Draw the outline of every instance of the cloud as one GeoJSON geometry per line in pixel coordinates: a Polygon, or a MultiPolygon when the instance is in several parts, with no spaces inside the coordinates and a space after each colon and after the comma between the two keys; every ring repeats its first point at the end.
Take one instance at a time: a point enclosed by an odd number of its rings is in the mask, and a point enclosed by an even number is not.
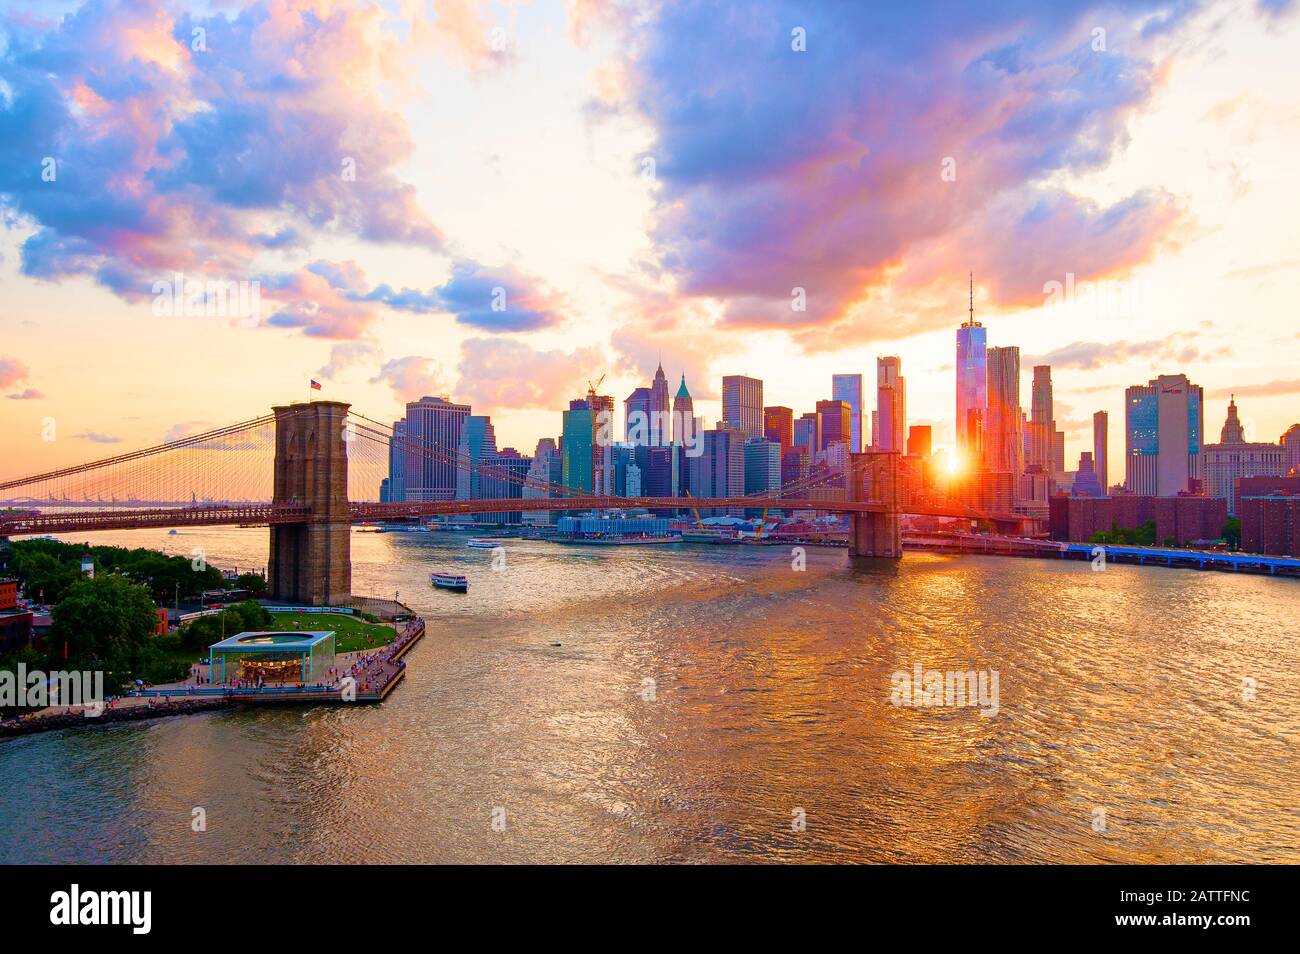
{"type": "Polygon", "coordinates": [[[1155,355],[1167,349],[1167,343],[1158,340],[1139,342],[1120,341],[1111,343],[1077,341],[1041,355],[1025,355],[1024,362],[1025,366],[1048,365],[1054,368],[1096,369],[1128,358],[1155,355]]]}
{"type": "Polygon", "coordinates": [[[519,408],[544,408],[553,409],[567,407],[568,400],[586,395],[586,381],[594,377],[593,371],[606,365],[607,357],[597,348],[580,348],[568,353],[560,350],[542,351],[513,339],[473,338],[463,341],[458,369],[459,381],[455,392],[460,399],[494,409],[519,408]]]}
{"type": "Polygon", "coordinates": [[[1216,389],[1210,396],[1216,398],[1234,395],[1243,396],[1276,396],[1300,393],[1300,378],[1290,380],[1275,380],[1267,383],[1238,385],[1236,386],[1216,389]]]}
{"type": "MultiPolygon", "coordinates": [[[[1042,283],[1069,271],[1092,278],[1124,274],[1180,234],[1185,215],[1170,193],[1151,188],[1103,205],[1070,192],[1063,181],[1105,167],[1126,144],[1129,119],[1147,104],[1163,79],[1151,34],[1179,29],[1195,5],[1171,0],[1138,1],[1120,20],[1102,4],[1017,2],[961,7],[939,2],[896,5],[812,5],[766,0],[721,14],[711,2],[683,0],[624,23],[629,53],[627,107],[643,115],[655,129],[656,215],[652,233],[659,261],[683,294],[724,300],[723,325],[784,329],[807,351],[833,350],[882,337],[900,337],[949,325],[964,303],[964,274],[973,267],[991,306],[1002,308],[1042,303],[1042,283]],[[1107,50],[1094,52],[1092,27],[1106,24],[1107,50]],[[790,308],[795,287],[807,294],[806,310],[790,308]],[[794,28],[805,30],[806,50],[792,50],[794,28]]],[[[593,18],[579,9],[574,22],[590,28],[593,18]]]]}
{"type": "Polygon", "coordinates": [[[688,389],[694,399],[713,399],[719,397],[711,367],[717,355],[726,353],[722,335],[683,328],[662,332],[652,331],[633,323],[616,328],[609,341],[617,354],[615,368],[621,372],[638,376],[648,386],[656,368],[666,355],[668,362],[665,373],[669,380],[670,394],[676,394],[681,376],[685,376],[688,389]]]}
{"type": "Polygon", "coordinates": [[[8,357],[0,357],[0,388],[8,387],[19,383],[27,378],[30,372],[27,366],[16,359],[8,357]]]}
{"type": "Polygon", "coordinates": [[[491,6],[486,0],[434,0],[435,19],[429,32],[434,45],[454,60],[475,71],[480,71],[510,63],[515,59],[510,48],[509,36],[504,27],[493,23],[488,16],[491,6]]]}
{"type": "Polygon", "coordinates": [[[163,438],[163,443],[169,443],[196,434],[200,433],[215,426],[212,422],[204,420],[195,420],[175,424],[166,431],[163,438]]]}
{"type": "MultiPolygon", "coordinates": [[[[322,0],[263,0],[231,14],[184,14],[161,0],[89,0],[59,20],[11,17],[0,59],[0,197],[11,215],[35,228],[21,247],[24,274],[53,281],[85,275],[129,301],[146,297],[153,281],[177,271],[240,280],[251,276],[254,257],[268,250],[306,247],[313,237],[340,237],[442,250],[443,235],[419,206],[413,189],[393,171],[413,152],[404,118],[386,106],[380,88],[401,78],[402,46],[380,5],[322,0]]],[[[359,318],[328,300],[286,305],[275,325],[302,328],[309,334],[347,336],[359,318]]],[[[284,282],[309,296],[316,288],[294,275],[284,282]]]]}
{"type": "Polygon", "coordinates": [[[42,399],[46,396],[42,392],[34,388],[28,388],[17,393],[7,395],[8,399],[13,400],[29,400],[42,399]]]}
{"type": "Polygon", "coordinates": [[[83,440],[98,443],[109,444],[121,442],[122,438],[118,436],[110,435],[92,431],[84,431],[74,435],[75,439],[83,440]]]}
{"type": "Polygon", "coordinates": [[[405,287],[398,291],[384,283],[371,288],[363,270],[353,261],[316,260],[294,273],[269,274],[260,277],[262,296],[280,305],[267,321],[270,326],[302,329],[308,336],[347,339],[358,338],[377,320],[383,307],[416,314],[452,314],[457,322],[490,332],[529,332],[560,324],[562,300],[540,282],[511,266],[491,268],[469,260],[455,261],[449,281],[425,291],[405,287]]]}
{"type": "Polygon", "coordinates": [[[331,349],[328,362],[317,371],[317,376],[323,379],[332,379],[344,370],[361,361],[379,355],[379,347],[372,342],[358,341],[335,344],[331,349]]]}
{"type": "MultiPolygon", "coordinates": [[[[464,260],[455,263],[450,279],[417,307],[409,310],[426,310],[436,306],[455,315],[458,322],[481,330],[497,332],[514,332],[533,331],[559,324],[562,320],[560,300],[536,279],[525,275],[511,266],[492,268],[464,260]]],[[[389,300],[392,307],[402,307],[389,300]]]]}
{"type": "Polygon", "coordinates": [[[416,356],[407,356],[386,361],[375,376],[370,379],[371,383],[387,383],[398,398],[404,401],[412,401],[426,395],[436,395],[447,392],[440,367],[432,359],[416,356]]]}

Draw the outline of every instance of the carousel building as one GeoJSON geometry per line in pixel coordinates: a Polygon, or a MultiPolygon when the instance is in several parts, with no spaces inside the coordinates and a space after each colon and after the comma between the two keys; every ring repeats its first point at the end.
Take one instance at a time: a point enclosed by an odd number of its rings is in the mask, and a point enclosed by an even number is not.
{"type": "Polygon", "coordinates": [[[237,634],[210,646],[211,674],[214,682],[220,684],[238,680],[255,682],[308,683],[325,681],[336,657],[335,633],[331,631],[267,632],[256,631],[237,634]]]}

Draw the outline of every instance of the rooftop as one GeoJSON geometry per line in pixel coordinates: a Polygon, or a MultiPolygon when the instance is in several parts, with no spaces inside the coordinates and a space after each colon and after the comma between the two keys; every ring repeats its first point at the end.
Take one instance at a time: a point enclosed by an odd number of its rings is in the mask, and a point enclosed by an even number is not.
{"type": "Polygon", "coordinates": [[[210,650],[242,650],[254,652],[282,652],[307,651],[324,640],[335,636],[334,631],[309,631],[293,632],[271,631],[252,631],[234,635],[210,646],[210,650]]]}

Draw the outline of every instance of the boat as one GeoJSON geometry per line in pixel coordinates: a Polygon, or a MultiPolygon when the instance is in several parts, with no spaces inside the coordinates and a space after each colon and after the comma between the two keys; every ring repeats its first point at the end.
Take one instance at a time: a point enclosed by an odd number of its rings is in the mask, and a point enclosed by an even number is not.
{"type": "Polygon", "coordinates": [[[500,541],[490,538],[472,538],[467,541],[466,545],[471,548],[477,548],[494,549],[500,545],[500,541]]]}
{"type": "Polygon", "coordinates": [[[436,572],[430,574],[430,582],[436,588],[444,589],[456,592],[467,592],[468,582],[467,577],[463,575],[436,572]]]}

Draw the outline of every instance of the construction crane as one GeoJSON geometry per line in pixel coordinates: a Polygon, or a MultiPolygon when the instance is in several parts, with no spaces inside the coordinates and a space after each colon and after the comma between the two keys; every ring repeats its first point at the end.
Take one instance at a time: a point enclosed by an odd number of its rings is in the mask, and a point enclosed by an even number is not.
{"type": "Polygon", "coordinates": [[[588,395],[589,405],[594,411],[594,399],[596,395],[596,390],[603,382],[607,375],[603,373],[594,383],[588,380],[588,395]]]}
{"type": "MultiPolygon", "coordinates": [[[[692,505],[691,510],[697,522],[698,528],[702,530],[705,528],[697,508],[692,505]]],[[[691,494],[689,490],[685,490],[685,494],[687,498],[691,498],[691,494]]]]}

